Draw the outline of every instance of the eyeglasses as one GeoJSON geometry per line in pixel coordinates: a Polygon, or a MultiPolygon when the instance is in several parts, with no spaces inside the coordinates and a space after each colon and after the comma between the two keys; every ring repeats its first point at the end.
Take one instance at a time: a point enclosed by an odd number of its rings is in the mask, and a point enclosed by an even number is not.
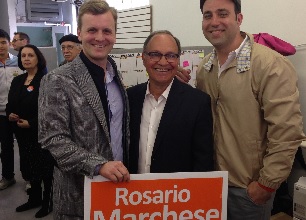
{"type": "Polygon", "coordinates": [[[15,43],[15,42],[25,40],[21,38],[19,39],[13,39],[12,42],[15,43]]]}
{"type": "Polygon", "coordinates": [[[70,45],[66,46],[62,46],[61,49],[62,51],[66,49],[69,51],[73,50],[74,48],[74,46],[70,45]]]}
{"type": "Polygon", "coordinates": [[[164,54],[157,52],[144,52],[145,55],[149,56],[150,60],[154,62],[156,62],[160,61],[163,56],[164,56],[169,63],[176,62],[179,57],[179,54],[171,53],[164,54]]]}

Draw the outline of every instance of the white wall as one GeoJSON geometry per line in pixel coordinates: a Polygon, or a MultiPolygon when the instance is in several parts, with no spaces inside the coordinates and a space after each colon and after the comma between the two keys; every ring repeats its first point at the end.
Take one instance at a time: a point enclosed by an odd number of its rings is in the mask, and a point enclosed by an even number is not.
{"type": "Polygon", "coordinates": [[[14,38],[11,36],[15,36],[12,34],[17,31],[16,24],[16,0],[12,1],[13,0],[8,1],[10,0],[7,1],[8,7],[8,12],[9,24],[10,30],[9,35],[10,33],[11,38],[14,38]]]}
{"type": "MultiPolygon", "coordinates": [[[[245,16],[241,28],[241,30],[252,33],[266,32],[282,39],[296,46],[302,44],[306,44],[306,0],[242,0],[242,14],[245,16]]],[[[193,0],[189,1],[183,0],[150,0],[150,4],[152,5],[152,10],[153,20],[152,18],[153,31],[155,30],[166,29],[172,32],[175,36],[179,38],[183,47],[188,46],[210,46],[210,44],[203,36],[201,27],[202,18],[202,14],[199,7],[199,0],[193,0]]]]}
{"type": "Polygon", "coordinates": [[[1,0],[0,7],[0,28],[4,30],[9,33],[10,29],[8,19],[7,1],[5,0],[1,0]]]}
{"type": "Polygon", "coordinates": [[[16,4],[16,0],[0,0],[0,28],[4,30],[5,30],[11,37],[16,30],[16,15],[15,10],[16,4]]]}
{"type": "Polygon", "coordinates": [[[210,46],[210,44],[204,37],[202,31],[202,14],[200,10],[199,4],[200,0],[150,0],[150,4],[152,5],[152,30],[168,30],[180,40],[182,47],[189,46],[210,46]]]}
{"type": "Polygon", "coordinates": [[[244,19],[242,27],[242,30],[252,33],[266,32],[282,39],[296,46],[302,44],[306,44],[306,1],[304,0],[242,0],[242,11],[244,15],[244,19]]]}
{"type": "Polygon", "coordinates": [[[297,72],[298,78],[298,86],[300,94],[300,99],[301,109],[303,116],[304,133],[306,134],[306,100],[305,96],[306,92],[306,44],[296,47],[296,54],[292,55],[293,56],[288,56],[288,58],[292,63],[294,65],[297,72]]]}

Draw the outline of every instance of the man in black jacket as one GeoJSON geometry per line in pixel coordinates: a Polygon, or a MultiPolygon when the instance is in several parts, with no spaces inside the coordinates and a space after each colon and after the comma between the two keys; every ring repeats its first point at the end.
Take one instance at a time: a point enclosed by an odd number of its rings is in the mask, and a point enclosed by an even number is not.
{"type": "Polygon", "coordinates": [[[158,31],[150,34],[144,43],[143,52],[143,62],[149,76],[149,82],[132,87],[127,90],[130,104],[130,130],[131,134],[130,153],[130,164],[129,169],[131,173],[159,173],[205,171],[213,171],[213,153],[212,120],[210,97],[205,93],[195,89],[188,85],[179,81],[175,77],[178,67],[181,50],[179,40],[172,35],[169,31],[158,31]]]}

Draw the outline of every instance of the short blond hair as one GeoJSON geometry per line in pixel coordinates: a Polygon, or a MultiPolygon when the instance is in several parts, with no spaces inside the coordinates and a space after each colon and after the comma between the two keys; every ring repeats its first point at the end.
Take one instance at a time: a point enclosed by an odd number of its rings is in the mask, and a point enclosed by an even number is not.
{"type": "Polygon", "coordinates": [[[117,17],[118,19],[117,11],[114,7],[110,7],[108,3],[106,1],[102,0],[86,0],[81,6],[79,10],[78,19],[78,29],[81,29],[82,25],[82,18],[84,14],[88,14],[97,15],[104,14],[110,11],[115,21],[115,29],[117,32],[117,17]]]}

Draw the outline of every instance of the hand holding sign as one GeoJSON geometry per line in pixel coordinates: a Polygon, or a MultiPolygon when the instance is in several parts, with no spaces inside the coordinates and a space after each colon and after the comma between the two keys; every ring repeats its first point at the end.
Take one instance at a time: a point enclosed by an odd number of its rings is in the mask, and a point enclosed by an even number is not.
{"type": "Polygon", "coordinates": [[[121,161],[110,161],[104,164],[103,164],[99,171],[99,174],[104,177],[111,180],[111,181],[115,183],[122,182],[128,182],[130,179],[130,175],[127,169],[123,164],[121,161]]]}

